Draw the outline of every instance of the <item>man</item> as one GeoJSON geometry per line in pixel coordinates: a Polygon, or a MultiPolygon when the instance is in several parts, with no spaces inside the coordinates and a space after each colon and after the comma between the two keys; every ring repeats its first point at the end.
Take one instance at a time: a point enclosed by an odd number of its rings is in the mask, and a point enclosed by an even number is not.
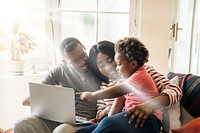
{"type": "MultiPolygon", "coordinates": [[[[70,37],[63,40],[60,45],[60,51],[63,59],[62,61],[63,63],[48,73],[48,74],[42,82],[42,83],[46,84],[55,85],[60,85],[64,87],[69,87],[74,88],[75,92],[90,91],[95,91],[99,89],[100,83],[99,79],[91,72],[88,63],[88,56],[86,53],[85,48],[79,40],[75,38],[71,37],[70,37]]],[[[62,123],[46,120],[42,119],[32,116],[24,118],[23,118],[15,123],[14,127],[13,128],[14,133],[39,133],[66,132],[64,133],[72,132],[72,130],[75,130],[75,127],[66,124],[62,125],[62,123]]],[[[79,96],[75,96],[76,107],[76,115],[79,116],[83,117],[88,119],[95,118],[96,114],[96,101],[89,102],[85,103],[86,102],[81,101],[79,96]]],[[[23,103],[23,105],[29,105],[30,101],[28,97],[23,103]]]]}

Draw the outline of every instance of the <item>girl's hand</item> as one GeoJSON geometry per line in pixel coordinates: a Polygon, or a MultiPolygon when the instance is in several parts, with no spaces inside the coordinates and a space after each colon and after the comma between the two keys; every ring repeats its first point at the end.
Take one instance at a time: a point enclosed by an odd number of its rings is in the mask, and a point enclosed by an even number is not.
{"type": "Polygon", "coordinates": [[[109,112],[111,106],[109,106],[105,108],[104,109],[97,112],[96,119],[100,120],[99,121],[103,119],[104,117],[108,116],[108,112],[109,112]]]}
{"type": "Polygon", "coordinates": [[[94,119],[90,119],[89,121],[94,124],[97,124],[101,121],[99,119],[95,118],[94,119]]]}
{"type": "Polygon", "coordinates": [[[125,117],[129,116],[130,114],[131,116],[128,123],[131,124],[133,120],[137,117],[137,119],[135,125],[134,125],[136,129],[138,126],[138,125],[141,127],[143,126],[146,120],[151,113],[152,115],[153,110],[151,106],[148,105],[150,104],[145,103],[141,103],[143,104],[140,104],[129,110],[125,115],[125,117]],[[140,126],[139,123],[140,123],[141,123],[140,126]]]}
{"type": "Polygon", "coordinates": [[[92,101],[93,99],[93,95],[92,94],[94,93],[90,92],[76,92],[77,95],[80,95],[81,100],[84,101],[92,101]]]}

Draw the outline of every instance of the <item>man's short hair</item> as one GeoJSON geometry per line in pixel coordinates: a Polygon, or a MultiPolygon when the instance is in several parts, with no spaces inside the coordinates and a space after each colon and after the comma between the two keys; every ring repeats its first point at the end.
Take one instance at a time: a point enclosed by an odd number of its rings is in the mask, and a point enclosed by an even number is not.
{"type": "Polygon", "coordinates": [[[83,46],[81,42],[77,39],[73,37],[69,37],[65,39],[61,42],[60,46],[60,50],[62,57],[66,57],[66,53],[74,50],[78,45],[79,43],[82,47],[83,46]]]}

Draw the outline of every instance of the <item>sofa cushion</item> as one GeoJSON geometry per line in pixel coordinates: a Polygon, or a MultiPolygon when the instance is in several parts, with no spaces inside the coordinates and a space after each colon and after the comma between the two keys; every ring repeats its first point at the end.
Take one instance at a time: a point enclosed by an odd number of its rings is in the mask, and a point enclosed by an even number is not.
{"type": "Polygon", "coordinates": [[[199,116],[200,116],[200,76],[198,76],[191,74],[182,74],[170,72],[167,76],[169,80],[170,79],[176,76],[180,77],[179,78],[179,86],[182,90],[183,92],[183,96],[180,102],[181,104],[189,114],[195,118],[199,116]]]}
{"type": "MultiPolygon", "coordinates": [[[[181,127],[181,123],[180,118],[181,115],[180,110],[180,102],[178,102],[169,108],[168,109],[169,118],[170,122],[169,125],[170,123],[170,129],[173,129],[181,127]]],[[[174,84],[178,86],[179,82],[179,80],[178,76],[176,76],[169,81],[173,84],[174,84]]]]}
{"type": "MultiPolygon", "coordinates": [[[[181,127],[180,114],[180,102],[178,102],[169,108],[167,108],[163,109],[163,130],[166,132],[171,133],[171,129],[176,129],[181,127]]],[[[176,76],[170,79],[170,81],[171,83],[176,85],[179,86],[179,80],[178,76],[176,76]]]]}
{"type": "Polygon", "coordinates": [[[175,133],[200,133],[200,127],[199,129],[200,125],[200,117],[197,118],[189,122],[180,128],[176,129],[173,129],[172,132],[175,133]]]}

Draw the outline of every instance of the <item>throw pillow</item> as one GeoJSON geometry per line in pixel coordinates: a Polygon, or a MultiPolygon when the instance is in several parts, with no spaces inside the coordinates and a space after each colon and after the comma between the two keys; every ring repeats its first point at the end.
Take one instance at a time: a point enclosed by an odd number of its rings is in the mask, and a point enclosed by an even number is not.
{"type": "Polygon", "coordinates": [[[200,125],[200,117],[196,117],[198,118],[194,119],[183,126],[181,128],[175,129],[172,130],[173,133],[200,133],[200,127],[199,129],[200,125]]]}
{"type": "MultiPolygon", "coordinates": [[[[177,76],[178,76],[180,81],[179,82],[179,87],[182,89],[183,95],[182,99],[181,97],[180,103],[184,108],[192,117],[196,118],[200,116],[200,76],[195,75],[191,74],[184,74],[169,72],[167,76],[169,80],[170,79],[174,77],[177,76]]],[[[183,125],[185,121],[185,116],[182,115],[181,121],[182,119],[183,121],[183,125]]],[[[186,121],[187,123],[187,120],[186,121]]]]}

